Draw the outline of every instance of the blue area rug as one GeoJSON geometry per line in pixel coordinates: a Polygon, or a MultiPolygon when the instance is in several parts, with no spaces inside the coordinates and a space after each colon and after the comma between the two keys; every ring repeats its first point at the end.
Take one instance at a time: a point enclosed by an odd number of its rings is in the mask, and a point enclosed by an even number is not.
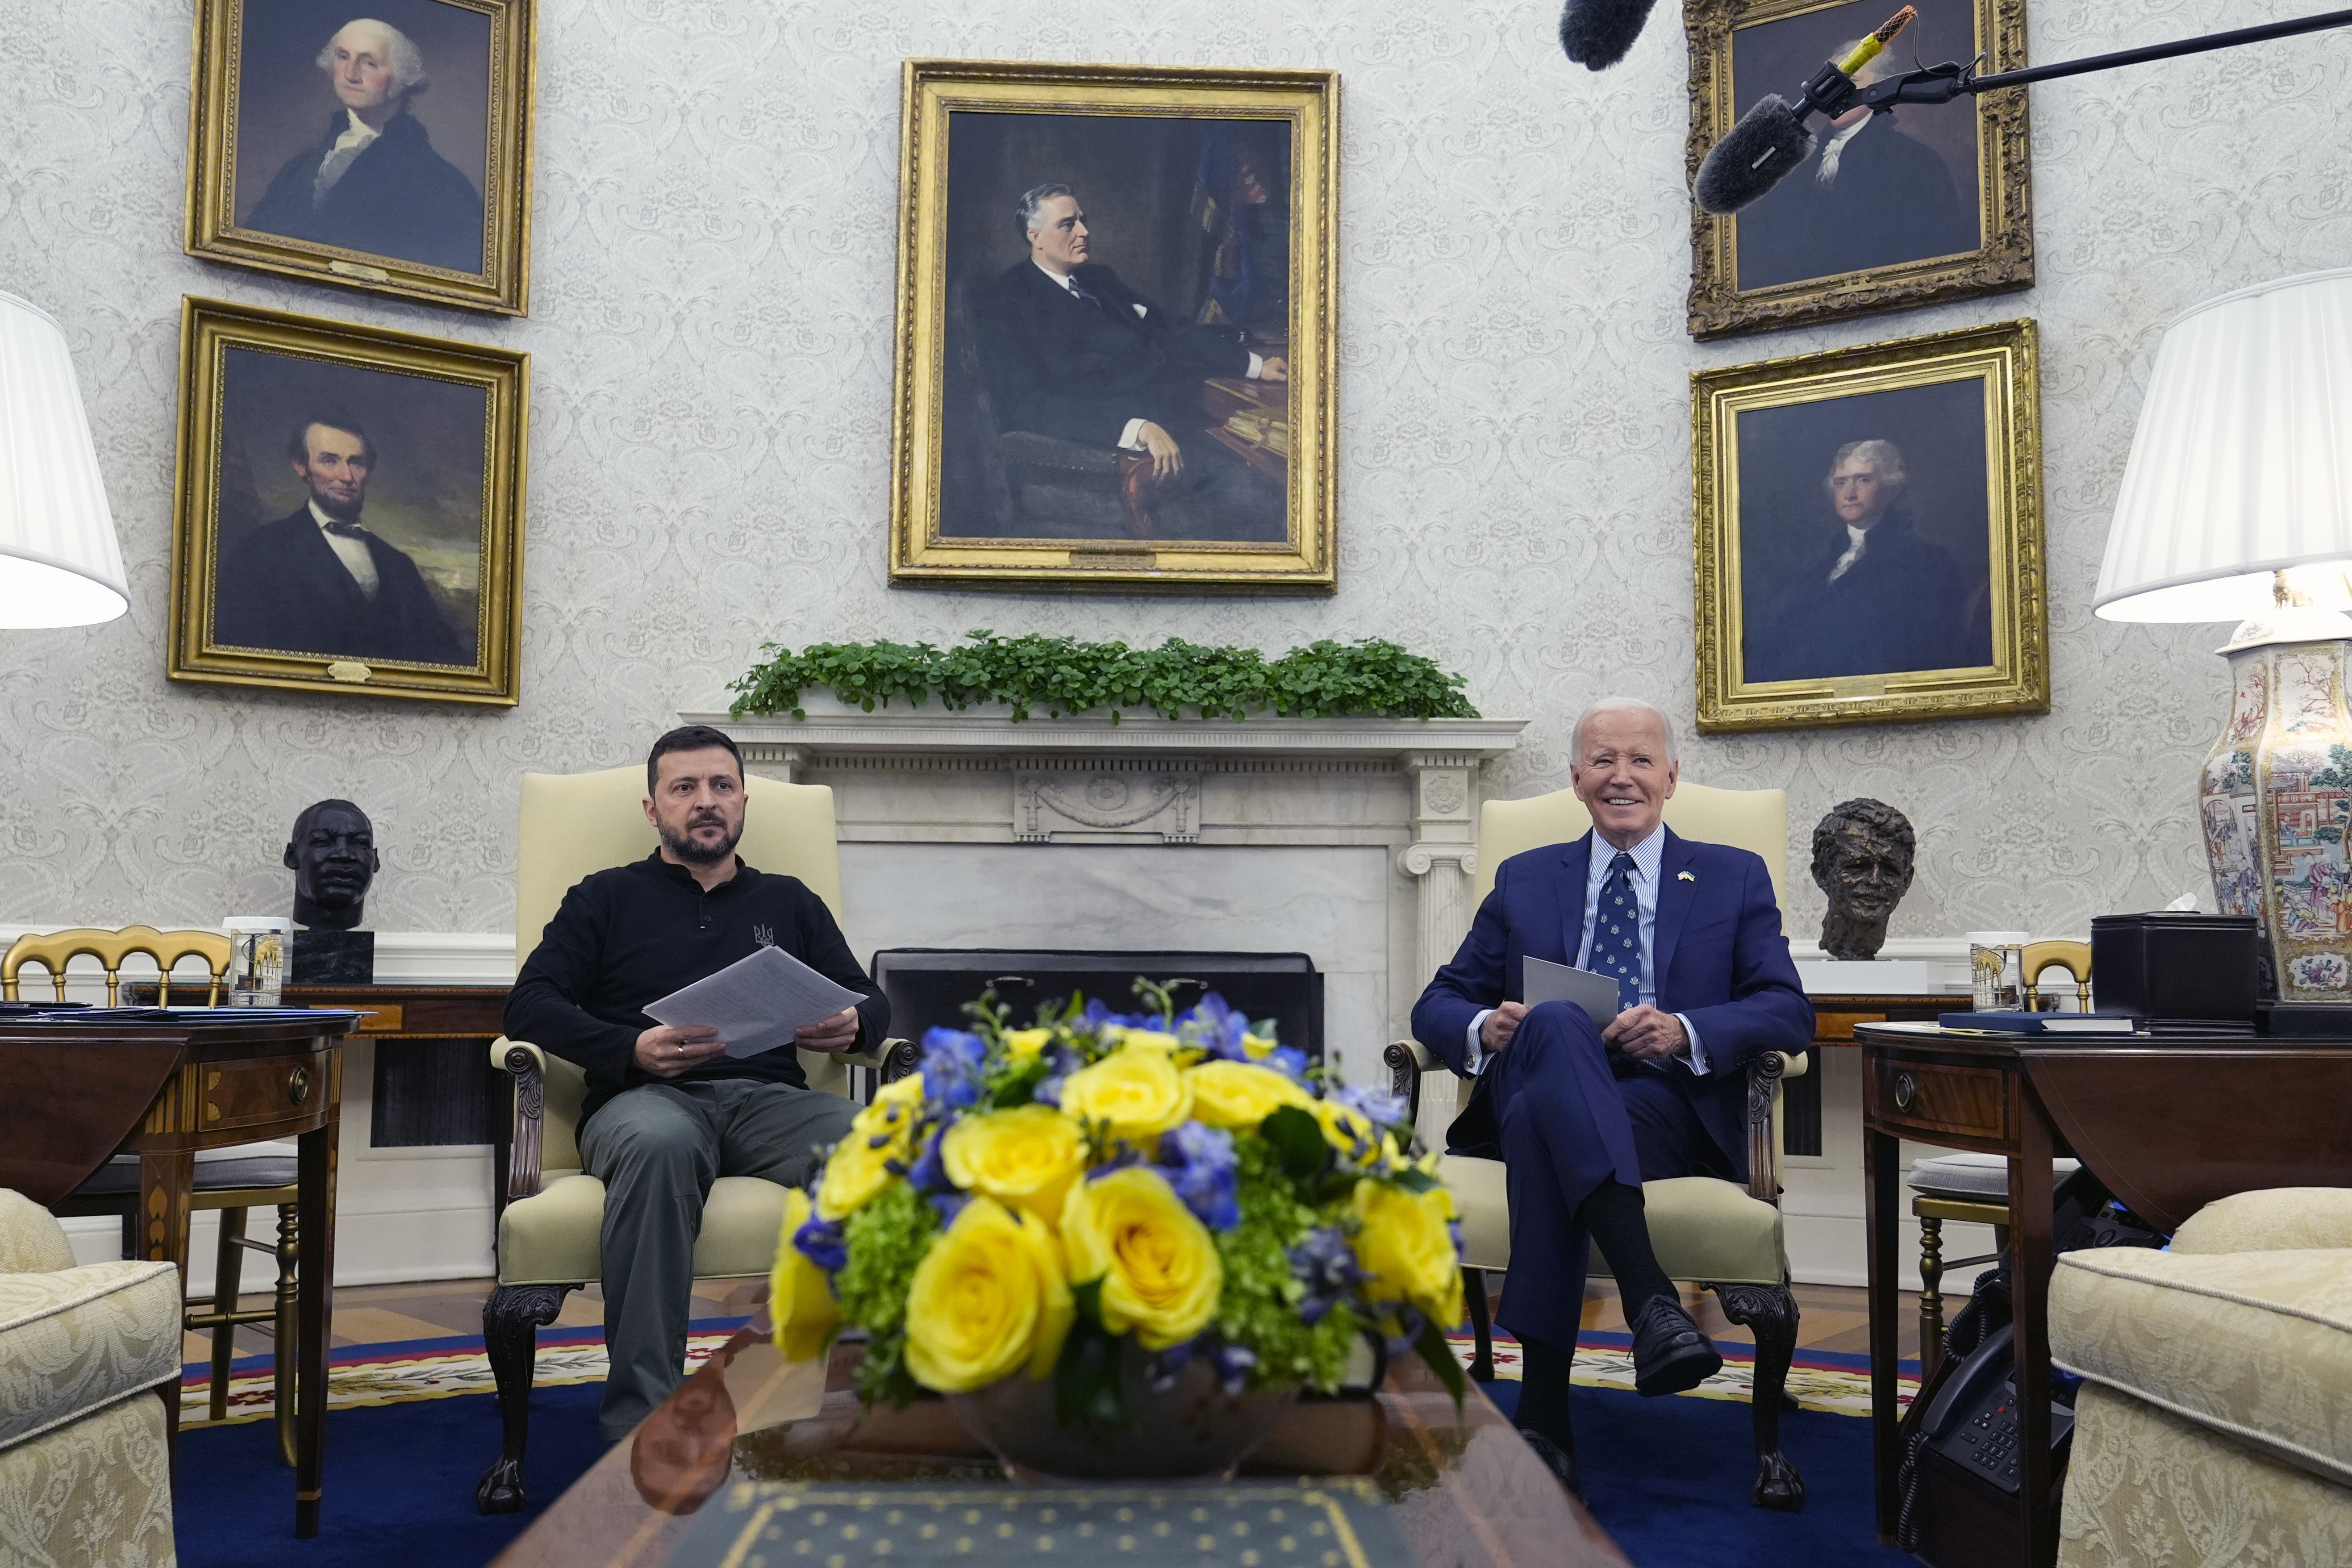
{"type": "MultiPolygon", "coordinates": [[[[1791,1514],[1758,1510],[1748,1499],[1756,1467],[1748,1404],[1689,1396],[1650,1398],[1612,1389],[1579,1386],[1571,1404],[1580,1466],[1591,1512],[1639,1568],[1916,1568],[1909,1555],[1875,1544],[1870,1421],[1852,1415],[1809,1411],[1784,1412],[1780,1420],[1781,1448],[1803,1475],[1808,1491],[1803,1510],[1791,1514]]],[[[1517,1407],[1519,1384],[1501,1379],[1480,1386],[1507,1415],[1517,1407]]]]}
{"type": "MultiPolygon", "coordinates": [[[[273,1425],[266,1419],[183,1432],[176,1502],[178,1549],[183,1568],[476,1568],[493,1558],[605,1451],[593,1432],[599,1383],[537,1388],[526,1472],[533,1506],[519,1514],[485,1518],[472,1510],[475,1479],[499,1450],[499,1424],[492,1397],[474,1394],[334,1409],[328,1415],[326,1486],[320,1537],[304,1542],[292,1537],[292,1474],[277,1460],[273,1425]]],[[[1694,1396],[1647,1399],[1609,1388],[1579,1387],[1573,1410],[1591,1510],[1638,1568],[1897,1568],[1912,1560],[1874,1543],[1869,1421],[1852,1415],[1805,1411],[1782,1415],[1783,1447],[1807,1479],[1806,1509],[1791,1516],[1754,1509],[1748,1497],[1754,1468],[1747,1404],[1694,1396]]],[[[1507,1414],[1516,1405],[1518,1384],[1504,1379],[1481,1387],[1507,1414]]]]}

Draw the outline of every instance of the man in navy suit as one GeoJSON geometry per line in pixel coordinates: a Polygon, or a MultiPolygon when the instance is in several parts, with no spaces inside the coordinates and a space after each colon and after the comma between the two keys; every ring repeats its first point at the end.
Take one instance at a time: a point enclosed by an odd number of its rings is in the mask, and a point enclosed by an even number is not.
{"type": "Polygon", "coordinates": [[[252,531],[226,553],[216,582],[213,641],[216,644],[349,659],[454,665],[473,664],[472,637],[461,638],[446,618],[420,571],[406,553],[367,529],[360,520],[376,452],[358,422],[341,414],[320,414],[297,426],[287,450],[294,471],[310,493],[301,510],[252,531]]]}
{"type": "Polygon", "coordinates": [[[1248,351],[1235,330],[1185,323],[1125,283],[1110,267],[1091,262],[1091,232],[1076,195],[1066,184],[1047,184],[1024,193],[1015,210],[1031,254],[994,280],[980,300],[983,370],[1000,426],[1150,458],[1153,490],[1150,506],[1166,538],[1271,542],[1287,538],[1286,500],[1281,489],[1209,437],[1201,384],[1211,376],[1286,382],[1286,362],[1248,351]]]}
{"type": "Polygon", "coordinates": [[[1643,1212],[1642,1182],[1694,1174],[1744,1179],[1745,1065],[1764,1049],[1802,1050],[1813,1036],[1813,1013],[1799,987],[1765,862],[1746,850],[1683,840],[1663,826],[1662,811],[1679,777],[1670,725],[1659,710],[1633,699],[1604,699],[1580,715],[1572,735],[1571,784],[1595,824],[1590,835],[1507,859],[1454,960],[1437,973],[1413,1010],[1414,1036],[1458,1072],[1486,1079],[1451,1139],[1459,1145],[1483,1121],[1507,1165],[1513,1256],[1498,1320],[1521,1341],[1524,1375],[1517,1421],[1538,1453],[1573,1487],[1576,1481],[1567,1398],[1591,1239],[1611,1264],[1632,1330],[1638,1392],[1655,1395],[1694,1387],[1720,1367],[1720,1356],[1681,1306],[1652,1248],[1643,1212]],[[1622,1011],[1602,1029],[1571,1004],[1523,1005],[1523,961],[1531,956],[1616,977],[1622,1011]]]}

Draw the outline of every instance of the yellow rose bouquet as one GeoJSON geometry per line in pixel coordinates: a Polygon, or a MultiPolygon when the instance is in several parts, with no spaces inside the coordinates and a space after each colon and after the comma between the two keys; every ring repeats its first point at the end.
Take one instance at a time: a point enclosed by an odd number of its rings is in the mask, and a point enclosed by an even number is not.
{"type": "Polygon", "coordinates": [[[1161,986],[1136,982],[1150,1012],[1127,1016],[1083,997],[1046,1006],[1031,1027],[1015,1030],[992,994],[968,1007],[974,1028],[928,1032],[920,1072],[882,1087],[812,1185],[790,1200],[771,1301],[778,1344],[794,1360],[816,1357],[844,1330],[863,1331],[860,1394],[902,1405],[923,1390],[961,1396],[1021,1379],[1051,1385],[1052,1407],[1062,1425],[1132,1422],[1122,1395],[1139,1362],[1149,1386],[1165,1387],[1189,1368],[1208,1367],[1226,1394],[1337,1389],[1361,1335],[1417,1352],[1461,1396],[1461,1373],[1444,1335],[1462,1314],[1458,1235],[1451,1200],[1393,1097],[1343,1087],[1212,994],[1180,1016],[1161,986]]]}

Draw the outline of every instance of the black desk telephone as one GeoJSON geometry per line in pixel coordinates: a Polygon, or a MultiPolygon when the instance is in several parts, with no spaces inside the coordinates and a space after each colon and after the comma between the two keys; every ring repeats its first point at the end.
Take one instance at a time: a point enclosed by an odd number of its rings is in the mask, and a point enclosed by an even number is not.
{"type": "MultiPolygon", "coordinates": [[[[2010,1493],[2020,1492],[2019,1424],[2014,1380],[2013,1326],[2006,1324],[1992,1331],[1946,1381],[1922,1420],[1927,1445],[2010,1493]]],[[[2053,1458],[2063,1453],[2070,1437],[2074,1414],[2065,1405],[2053,1404],[2050,1413],[2050,1437],[2053,1458]]]]}

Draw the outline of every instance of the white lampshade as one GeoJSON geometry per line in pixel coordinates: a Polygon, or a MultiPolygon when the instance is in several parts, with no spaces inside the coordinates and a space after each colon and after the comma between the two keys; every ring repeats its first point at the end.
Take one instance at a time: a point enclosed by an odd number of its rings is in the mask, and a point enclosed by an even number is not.
{"type": "Polygon", "coordinates": [[[2096,615],[2128,621],[2226,622],[2265,615],[2273,605],[2273,572],[2352,559],[2352,268],[2300,275],[2229,294],[2192,308],[2169,325],[2159,345],[2116,505],[2095,599],[2096,615]]]}
{"type": "Polygon", "coordinates": [[[46,312],[20,299],[0,291],[0,628],[42,628],[86,625],[114,619],[128,609],[127,582],[91,437],[61,328],[46,312]]]}

